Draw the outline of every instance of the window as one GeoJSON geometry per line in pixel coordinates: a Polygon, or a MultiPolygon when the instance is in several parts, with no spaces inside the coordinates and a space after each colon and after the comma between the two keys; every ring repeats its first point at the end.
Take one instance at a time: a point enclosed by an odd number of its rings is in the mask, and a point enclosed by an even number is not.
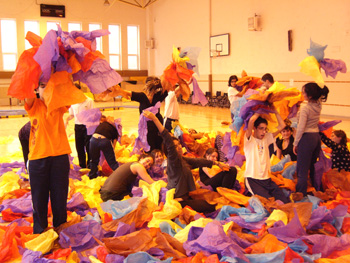
{"type": "Polygon", "coordinates": [[[68,32],[75,31],[81,31],[81,23],[68,23],[68,32]]]}
{"type": "Polygon", "coordinates": [[[47,32],[51,31],[49,30],[53,30],[57,31],[58,29],[57,25],[58,23],[60,26],[60,22],[47,22],[47,32]]]}
{"type": "MultiPolygon", "coordinates": [[[[102,37],[98,37],[97,39],[96,37],[96,50],[100,51],[102,54],[102,37]]],[[[102,29],[101,28],[101,25],[99,24],[89,24],[89,31],[98,30],[102,29]]]]}
{"type": "Polygon", "coordinates": [[[138,26],[127,26],[127,32],[128,52],[128,69],[139,69],[139,30],[138,26]]]}
{"type": "MultiPolygon", "coordinates": [[[[39,22],[37,21],[24,21],[24,25],[25,35],[26,37],[27,32],[30,31],[34,33],[39,36],[40,35],[39,22]]],[[[27,49],[32,48],[31,44],[27,41],[29,40],[25,40],[25,49],[27,49]]]]}
{"type": "Polygon", "coordinates": [[[16,21],[14,20],[0,20],[1,24],[1,51],[3,66],[3,70],[10,71],[14,70],[16,69],[17,59],[17,38],[16,21]]]}
{"type": "Polygon", "coordinates": [[[120,26],[118,25],[109,25],[108,29],[109,29],[110,34],[109,35],[109,58],[110,66],[114,69],[121,69],[120,62],[120,26]]]}

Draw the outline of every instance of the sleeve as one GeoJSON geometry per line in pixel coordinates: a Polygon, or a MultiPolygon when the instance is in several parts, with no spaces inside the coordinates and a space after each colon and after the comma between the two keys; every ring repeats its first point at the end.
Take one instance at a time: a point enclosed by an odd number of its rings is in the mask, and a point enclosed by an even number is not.
{"type": "Polygon", "coordinates": [[[297,129],[296,136],[294,142],[294,146],[297,146],[304,132],[307,122],[308,114],[306,105],[305,107],[302,107],[300,111],[300,115],[298,124],[297,129]]]}
{"type": "Polygon", "coordinates": [[[32,107],[28,107],[30,106],[26,103],[25,103],[24,107],[27,112],[29,116],[33,116],[35,113],[37,106],[38,101],[37,100],[39,99],[35,99],[33,104],[32,107]]]}
{"type": "Polygon", "coordinates": [[[173,139],[169,133],[165,128],[161,134],[162,139],[163,137],[163,142],[167,150],[168,155],[167,158],[168,160],[172,160],[172,162],[179,161],[179,156],[176,150],[176,147],[173,141],[173,139]]]}
{"type": "Polygon", "coordinates": [[[166,91],[162,92],[164,93],[158,92],[154,95],[155,97],[155,101],[158,102],[158,101],[160,102],[164,101],[164,99],[168,96],[168,92],[166,91]]]}
{"type": "Polygon", "coordinates": [[[338,144],[334,142],[325,135],[325,134],[321,132],[319,133],[321,137],[321,138],[322,141],[325,145],[333,150],[335,150],[338,146],[338,144]]]}
{"type": "Polygon", "coordinates": [[[136,92],[132,91],[131,94],[131,100],[133,101],[142,102],[145,94],[142,92],[136,92]]]}
{"type": "Polygon", "coordinates": [[[193,169],[201,167],[207,167],[211,168],[213,165],[214,164],[213,161],[208,160],[204,158],[195,158],[183,157],[184,160],[190,165],[191,169],[193,169]]]}
{"type": "Polygon", "coordinates": [[[72,105],[69,109],[69,115],[72,115],[73,117],[74,113],[72,105]]]}

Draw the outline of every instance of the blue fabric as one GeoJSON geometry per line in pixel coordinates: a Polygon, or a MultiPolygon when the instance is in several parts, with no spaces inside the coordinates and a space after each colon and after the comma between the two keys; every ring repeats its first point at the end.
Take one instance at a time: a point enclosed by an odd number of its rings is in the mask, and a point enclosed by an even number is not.
{"type": "Polygon", "coordinates": [[[124,263],[136,263],[134,262],[141,263],[156,263],[160,262],[171,263],[171,262],[173,258],[171,257],[163,261],[158,259],[158,258],[153,257],[147,253],[145,252],[136,252],[138,253],[130,254],[126,259],[125,257],[124,263]]]}

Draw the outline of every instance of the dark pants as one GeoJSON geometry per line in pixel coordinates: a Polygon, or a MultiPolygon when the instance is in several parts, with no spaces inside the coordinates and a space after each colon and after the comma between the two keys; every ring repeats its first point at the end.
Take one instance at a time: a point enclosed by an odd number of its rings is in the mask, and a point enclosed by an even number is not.
{"type": "Polygon", "coordinates": [[[105,191],[101,190],[99,191],[100,193],[101,199],[105,202],[109,200],[119,201],[124,199],[124,197],[128,195],[132,197],[134,195],[130,192],[126,192],[122,193],[118,192],[105,191]]]}
{"type": "Polygon", "coordinates": [[[28,167],[31,190],[33,210],[33,219],[34,223],[33,230],[34,234],[42,233],[48,226],[47,213],[48,215],[48,202],[50,196],[53,218],[53,226],[57,227],[66,222],[67,218],[67,209],[66,211],[69,180],[69,175],[70,165],[68,154],[57,156],[44,158],[36,160],[30,160],[28,167]]]}
{"type": "Polygon", "coordinates": [[[207,202],[204,200],[197,200],[189,198],[189,199],[182,201],[180,201],[181,206],[184,208],[185,206],[189,206],[194,210],[201,213],[210,213],[215,211],[216,205],[212,205],[207,202]]]}
{"type": "Polygon", "coordinates": [[[22,148],[22,150],[24,161],[24,163],[27,170],[28,155],[29,153],[29,140],[21,138],[20,139],[19,137],[22,148]]]}
{"type": "MultiPolygon", "coordinates": [[[[157,149],[161,150],[162,148],[162,144],[163,140],[159,133],[158,129],[155,124],[151,121],[148,121],[147,124],[147,130],[148,128],[147,137],[147,141],[150,146],[150,152],[155,149],[157,149]]],[[[161,123],[163,123],[163,120],[161,120],[161,123]]]]}
{"type": "Polygon", "coordinates": [[[278,186],[276,183],[275,183],[270,179],[260,180],[252,178],[245,178],[245,183],[246,187],[251,194],[254,195],[259,195],[266,198],[274,197],[277,200],[279,200],[285,203],[289,203],[290,202],[289,198],[287,198],[283,192],[278,186]]]}
{"type": "Polygon", "coordinates": [[[113,171],[117,169],[119,166],[118,162],[116,161],[115,156],[114,150],[112,144],[110,140],[105,138],[96,138],[92,137],[90,141],[90,154],[91,158],[90,165],[90,169],[89,178],[92,179],[97,177],[98,175],[98,166],[100,159],[100,151],[102,151],[108,164],[113,171]]]}
{"type": "Polygon", "coordinates": [[[164,127],[170,132],[171,132],[173,128],[172,127],[172,122],[177,121],[177,120],[169,118],[166,118],[165,126],[164,127]]]}
{"type": "MultiPolygon", "coordinates": [[[[320,152],[321,148],[321,144],[320,137],[319,133],[304,133],[298,144],[297,161],[297,177],[298,179],[296,187],[296,191],[307,195],[307,189],[308,175],[310,170],[310,177],[312,186],[316,187],[315,178],[315,169],[314,165],[316,162],[320,152]]],[[[320,188],[315,190],[321,190],[320,188]]]]}
{"type": "Polygon", "coordinates": [[[213,177],[210,178],[203,182],[205,185],[210,185],[213,189],[215,192],[217,187],[224,187],[229,189],[233,189],[235,184],[237,173],[237,169],[234,167],[230,167],[229,171],[224,171],[220,172],[213,177]]]}
{"type": "Polygon", "coordinates": [[[85,125],[75,124],[75,143],[78,157],[79,161],[79,165],[82,169],[83,168],[89,167],[90,157],[89,148],[89,144],[91,137],[92,136],[87,135],[87,130],[85,125]],[[88,158],[86,161],[86,152],[88,154],[88,158]]]}

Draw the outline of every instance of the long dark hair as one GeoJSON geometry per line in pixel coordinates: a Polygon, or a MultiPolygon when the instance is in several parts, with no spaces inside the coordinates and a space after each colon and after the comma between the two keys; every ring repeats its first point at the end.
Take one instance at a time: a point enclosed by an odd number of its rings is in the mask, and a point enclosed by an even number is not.
{"type": "Polygon", "coordinates": [[[231,87],[231,82],[234,78],[237,82],[238,81],[238,77],[235,75],[231,75],[228,81],[228,86],[231,87]]]}
{"type": "Polygon", "coordinates": [[[333,132],[336,137],[340,137],[341,139],[340,143],[341,145],[345,145],[346,147],[347,143],[347,137],[346,133],[342,130],[334,130],[333,132]]]}
{"type": "Polygon", "coordinates": [[[319,99],[323,102],[327,101],[329,90],[327,86],[325,86],[322,88],[318,86],[319,85],[313,82],[309,82],[311,83],[308,83],[303,86],[304,90],[304,91],[308,97],[308,99],[315,102],[319,100],[319,99]]]}

